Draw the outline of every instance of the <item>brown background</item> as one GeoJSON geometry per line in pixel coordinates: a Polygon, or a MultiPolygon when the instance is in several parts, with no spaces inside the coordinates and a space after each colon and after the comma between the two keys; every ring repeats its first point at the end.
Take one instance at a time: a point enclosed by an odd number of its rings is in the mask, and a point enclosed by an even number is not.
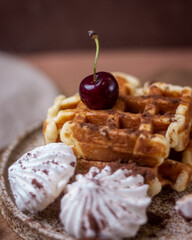
{"type": "Polygon", "coordinates": [[[87,35],[87,30],[94,29],[100,36],[102,48],[126,48],[177,47],[188,47],[192,45],[192,0],[186,0],[96,0],[98,1],[89,0],[0,0],[0,50],[15,52],[27,52],[57,50],[64,50],[92,48],[94,47],[87,35]]]}

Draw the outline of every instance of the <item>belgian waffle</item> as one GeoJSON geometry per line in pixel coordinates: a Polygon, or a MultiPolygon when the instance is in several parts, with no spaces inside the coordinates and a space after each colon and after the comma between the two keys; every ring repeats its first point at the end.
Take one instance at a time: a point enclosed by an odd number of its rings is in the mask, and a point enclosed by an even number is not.
{"type": "Polygon", "coordinates": [[[189,183],[191,176],[191,168],[186,160],[182,163],[173,159],[169,159],[170,148],[179,152],[184,151],[183,155],[190,155],[191,151],[185,150],[190,141],[190,133],[192,122],[192,90],[188,87],[180,87],[158,82],[151,84],[145,84],[144,88],[139,88],[139,81],[134,77],[120,73],[113,73],[118,82],[120,91],[119,97],[114,107],[109,110],[90,110],[82,103],[78,94],[68,98],[60,96],[56,99],[54,105],[49,109],[47,118],[44,123],[44,138],[46,143],[61,141],[73,147],[75,153],[78,159],[83,159],[99,165],[103,162],[114,163],[121,161],[126,162],[127,166],[133,162],[137,165],[141,173],[141,168],[150,169],[155,178],[149,180],[149,184],[153,186],[155,181],[156,191],[151,191],[156,193],[165,185],[171,185],[175,190],[180,191],[184,189],[189,183]],[[172,174],[168,174],[170,170],[172,174]]]}
{"type": "Polygon", "coordinates": [[[169,155],[169,158],[164,160],[162,164],[158,167],[158,177],[161,182],[162,186],[167,185],[169,185],[174,189],[179,192],[185,190],[189,183],[190,183],[192,175],[192,139],[190,139],[189,143],[184,151],[178,152],[177,152],[172,149],[169,155]]]}

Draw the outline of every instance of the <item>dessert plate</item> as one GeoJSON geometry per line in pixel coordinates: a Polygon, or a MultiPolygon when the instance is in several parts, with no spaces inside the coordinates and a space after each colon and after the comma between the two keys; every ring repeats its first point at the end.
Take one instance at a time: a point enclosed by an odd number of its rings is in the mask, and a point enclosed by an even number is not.
{"type": "MultiPolygon", "coordinates": [[[[46,209],[43,211],[35,215],[23,213],[16,207],[10,187],[8,179],[8,167],[26,152],[44,144],[42,129],[42,124],[38,124],[25,132],[25,134],[10,145],[3,155],[0,164],[0,206],[2,214],[12,229],[23,238],[27,240],[32,240],[36,239],[41,240],[61,240],[65,239],[70,240],[74,239],[67,234],[64,229],[58,218],[60,198],[59,198],[46,209]]],[[[184,220],[174,209],[175,201],[186,194],[192,192],[192,184],[187,189],[187,190],[181,193],[178,193],[168,188],[164,188],[162,192],[155,197],[153,199],[152,203],[148,209],[148,223],[140,228],[140,230],[135,238],[131,238],[132,240],[151,239],[157,240],[170,239],[168,240],[192,239],[192,223],[184,220]]]]}

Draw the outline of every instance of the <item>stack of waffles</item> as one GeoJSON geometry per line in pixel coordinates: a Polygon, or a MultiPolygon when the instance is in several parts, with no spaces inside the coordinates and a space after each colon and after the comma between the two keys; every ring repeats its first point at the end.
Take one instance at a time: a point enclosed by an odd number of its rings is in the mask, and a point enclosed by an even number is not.
{"type": "Polygon", "coordinates": [[[92,165],[101,168],[108,164],[114,171],[119,168],[124,168],[131,169],[134,174],[142,174],[145,180],[145,183],[149,184],[149,195],[153,196],[160,192],[163,186],[170,185],[175,191],[182,191],[187,187],[191,180],[192,172],[192,140],[190,136],[192,125],[192,89],[189,87],[182,87],[160,82],[146,83],[141,89],[138,79],[123,73],[114,72],[113,74],[118,82],[119,86],[119,97],[113,108],[106,110],[92,110],[86,107],[80,99],[78,94],[68,98],[61,96],[57,97],[54,104],[48,111],[48,116],[44,123],[44,135],[45,143],[58,142],[63,142],[72,147],[78,160],[77,172],[86,173],[92,165]]]}

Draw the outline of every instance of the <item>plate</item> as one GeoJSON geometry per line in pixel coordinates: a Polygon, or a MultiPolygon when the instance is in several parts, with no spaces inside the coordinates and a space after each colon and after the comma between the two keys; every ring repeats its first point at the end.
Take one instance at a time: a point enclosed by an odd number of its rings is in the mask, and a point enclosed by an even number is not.
{"type": "MultiPolygon", "coordinates": [[[[26,152],[44,144],[42,130],[42,124],[38,124],[25,132],[25,134],[10,145],[3,155],[0,164],[0,197],[1,195],[0,204],[2,214],[12,229],[22,237],[27,240],[64,240],[62,239],[70,240],[75,239],[66,234],[64,229],[58,218],[60,197],[46,209],[36,215],[22,213],[16,206],[13,198],[8,179],[8,167],[12,164],[22,155],[26,152]]],[[[154,197],[152,203],[148,209],[147,216],[148,214],[148,223],[140,228],[140,230],[135,238],[130,238],[133,240],[145,240],[149,239],[158,240],[179,240],[183,239],[187,240],[192,239],[192,223],[186,221],[176,212],[174,208],[176,200],[186,194],[192,192],[192,185],[190,185],[185,192],[178,193],[169,188],[164,188],[161,193],[154,197]]]]}

